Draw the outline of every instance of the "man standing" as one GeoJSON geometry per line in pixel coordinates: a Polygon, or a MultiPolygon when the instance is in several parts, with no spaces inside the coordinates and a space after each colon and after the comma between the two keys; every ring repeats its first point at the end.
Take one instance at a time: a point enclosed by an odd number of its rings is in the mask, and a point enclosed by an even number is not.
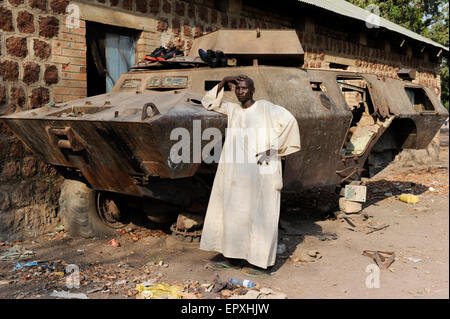
{"type": "Polygon", "coordinates": [[[275,264],[278,234],[278,225],[280,206],[280,193],[282,186],[281,156],[285,156],[300,150],[300,140],[298,124],[293,115],[284,108],[264,100],[253,101],[255,89],[253,80],[243,74],[237,77],[226,77],[203,97],[202,105],[207,109],[228,115],[227,133],[216,174],[207,211],[200,245],[200,249],[221,252],[225,257],[232,258],[245,259],[251,264],[265,269],[275,264]],[[235,84],[235,93],[240,104],[222,102],[224,87],[229,83],[235,84]]]}

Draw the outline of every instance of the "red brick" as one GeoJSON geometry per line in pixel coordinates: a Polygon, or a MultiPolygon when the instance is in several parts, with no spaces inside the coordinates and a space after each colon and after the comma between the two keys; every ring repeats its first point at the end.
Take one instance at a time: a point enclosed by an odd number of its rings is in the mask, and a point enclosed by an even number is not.
{"type": "MultiPolygon", "coordinates": [[[[86,87],[86,83],[85,81],[69,80],[61,80],[59,84],[59,86],[64,87],[68,87],[72,89],[75,88],[81,88],[86,87]]],[[[70,92],[73,93],[73,91],[70,92]]]]}
{"type": "Polygon", "coordinates": [[[62,55],[62,48],[57,46],[55,47],[53,47],[52,53],[54,56],[58,56],[62,55]]]}
{"type": "Polygon", "coordinates": [[[68,72],[62,72],[61,74],[61,78],[64,79],[71,79],[71,77],[72,73],[68,72]]]}
{"type": "Polygon", "coordinates": [[[71,94],[71,90],[70,88],[56,87],[54,88],[53,89],[53,93],[56,95],[69,95],[71,94]]]}
{"type": "Polygon", "coordinates": [[[86,32],[86,28],[85,27],[81,27],[81,23],[80,25],[80,28],[73,28],[69,29],[70,31],[71,32],[67,32],[65,33],[69,33],[71,34],[85,36],[86,32]]]}
{"type": "Polygon", "coordinates": [[[85,73],[71,73],[71,79],[86,81],[87,77],[87,74],[85,73]]]}
{"type": "Polygon", "coordinates": [[[86,66],[86,58],[69,58],[70,63],[74,65],[77,65],[86,66]]]}
{"type": "MultiPolygon", "coordinates": [[[[87,92],[86,88],[78,88],[74,89],[71,89],[71,95],[81,96],[85,97],[87,93],[87,92]]],[[[79,82],[84,83],[85,86],[86,84],[86,82],[81,82],[81,81],[79,82]]],[[[82,85],[84,84],[79,84],[82,85]]]]}
{"type": "Polygon", "coordinates": [[[55,101],[56,103],[60,103],[64,102],[64,95],[55,94],[54,97],[55,97],[55,101]]]}
{"type": "Polygon", "coordinates": [[[71,46],[72,49],[81,50],[86,50],[87,48],[86,43],[72,43],[71,46]]]}
{"type": "Polygon", "coordinates": [[[72,60],[70,57],[62,56],[54,56],[51,61],[55,63],[65,64],[72,63],[73,58],[72,60]]]}
{"type": "Polygon", "coordinates": [[[70,49],[62,49],[62,54],[63,56],[80,57],[85,57],[86,55],[86,51],[70,49]]]}
{"type": "Polygon", "coordinates": [[[62,39],[65,40],[72,42],[82,43],[86,43],[86,39],[85,36],[79,35],[74,34],[62,33],[62,39]]]}

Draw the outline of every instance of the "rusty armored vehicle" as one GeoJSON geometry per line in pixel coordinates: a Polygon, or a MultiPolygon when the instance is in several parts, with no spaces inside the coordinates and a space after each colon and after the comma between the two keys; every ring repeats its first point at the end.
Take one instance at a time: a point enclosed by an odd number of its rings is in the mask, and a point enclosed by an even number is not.
{"type": "MultiPolygon", "coordinates": [[[[282,195],[293,196],[336,194],[336,190],[350,181],[373,175],[392,161],[397,153],[403,149],[425,149],[449,115],[437,95],[431,89],[405,81],[374,75],[335,70],[302,69],[304,51],[294,30],[219,30],[195,40],[189,56],[147,66],[136,66],[129,72],[123,74],[109,93],[9,115],[2,118],[23,143],[46,162],[55,166],[66,179],[61,189],[60,210],[66,227],[73,236],[97,236],[110,233],[126,223],[128,215],[123,212],[138,211],[155,222],[172,222],[179,212],[205,213],[217,164],[192,160],[195,146],[202,148],[211,141],[198,137],[194,123],[201,123],[201,129],[213,127],[219,129],[225,137],[227,121],[225,115],[203,109],[200,101],[205,93],[227,76],[245,74],[254,79],[256,90],[255,99],[265,99],[287,108],[298,120],[302,150],[286,158],[283,165],[284,185],[282,195]],[[191,161],[178,163],[172,162],[171,149],[178,141],[170,134],[177,128],[183,128],[191,134],[191,161]],[[198,48],[224,51],[228,59],[228,67],[211,68],[197,57],[198,48]]],[[[224,101],[237,101],[232,88],[226,88],[224,101]]]]}

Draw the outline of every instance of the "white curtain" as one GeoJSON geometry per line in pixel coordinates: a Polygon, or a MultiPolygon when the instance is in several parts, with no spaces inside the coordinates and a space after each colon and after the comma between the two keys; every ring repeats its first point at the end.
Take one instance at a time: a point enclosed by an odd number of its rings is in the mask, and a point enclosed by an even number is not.
{"type": "Polygon", "coordinates": [[[128,72],[128,67],[134,66],[134,41],[133,37],[115,34],[106,33],[105,41],[106,67],[107,71],[106,78],[106,91],[110,92],[122,73],[128,72]]]}

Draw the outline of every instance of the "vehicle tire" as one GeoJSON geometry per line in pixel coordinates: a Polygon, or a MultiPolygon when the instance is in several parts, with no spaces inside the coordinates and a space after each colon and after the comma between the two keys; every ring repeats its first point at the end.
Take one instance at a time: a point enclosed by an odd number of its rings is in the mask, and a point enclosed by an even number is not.
{"type": "Polygon", "coordinates": [[[74,180],[66,179],[63,183],[61,189],[61,194],[59,200],[60,210],[65,228],[72,237],[82,237],[86,238],[93,237],[103,237],[114,234],[117,230],[110,227],[103,222],[99,216],[97,209],[96,198],[96,191],[90,188],[84,183],[74,180]]]}

